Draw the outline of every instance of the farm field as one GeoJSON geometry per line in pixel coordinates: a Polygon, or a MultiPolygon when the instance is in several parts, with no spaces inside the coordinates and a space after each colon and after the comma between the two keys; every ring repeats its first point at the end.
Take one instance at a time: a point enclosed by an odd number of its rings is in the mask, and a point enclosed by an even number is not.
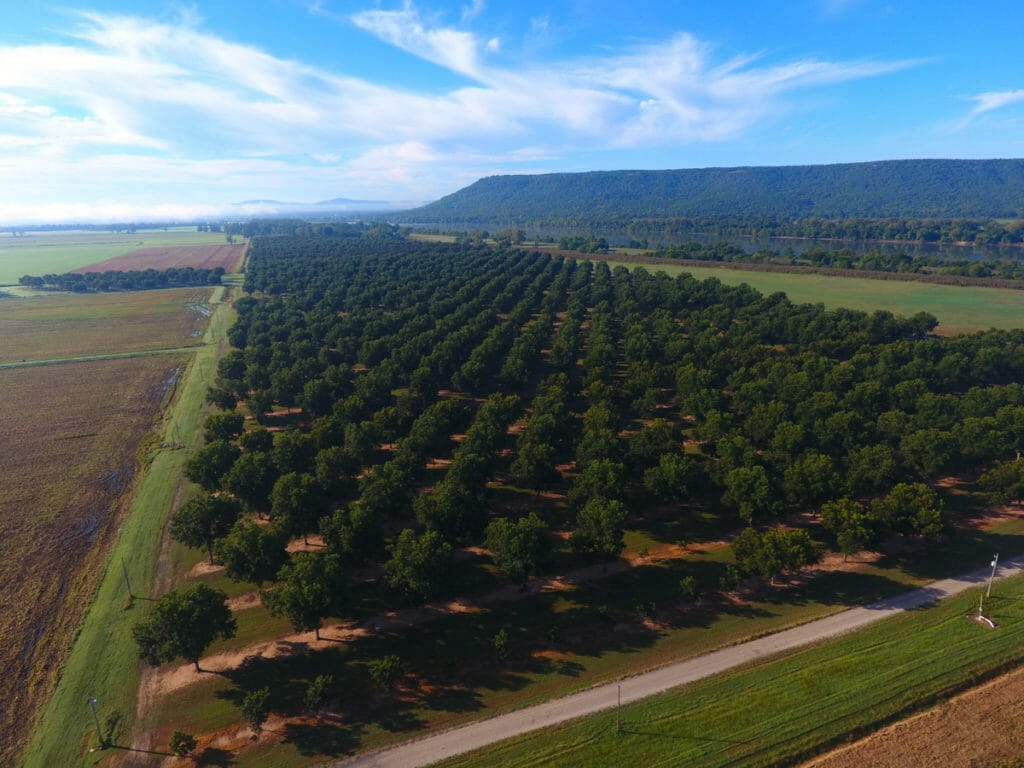
{"type": "Polygon", "coordinates": [[[183,288],[151,291],[98,294],[57,294],[5,301],[0,309],[0,364],[15,362],[175,348],[196,345],[207,322],[211,289],[183,288]]]}
{"type": "MultiPolygon", "coordinates": [[[[216,310],[203,337],[204,344],[190,353],[171,409],[165,412],[160,432],[162,447],[150,442],[145,456],[146,470],[133,490],[130,509],[114,541],[107,567],[71,652],[65,657],[57,686],[41,712],[23,765],[42,768],[95,763],[87,748],[96,744],[96,734],[90,717],[82,718],[82,702],[94,695],[101,698],[99,711],[107,736],[114,743],[127,743],[133,723],[140,665],[129,630],[149,604],[148,598],[166,587],[166,578],[156,572],[170,507],[182,499],[183,466],[199,438],[198,426],[205,411],[207,379],[223,349],[225,333],[235,314],[224,301],[225,289],[214,289],[212,300],[216,310]],[[135,598],[130,600],[120,564],[124,559],[135,598]]],[[[103,754],[107,760],[126,754],[111,749],[103,754]]]]}
{"type": "MultiPolygon", "coordinates": [[[[1019,577],[999,585],[988,606],[1001,627],[995,633],[964,618],[977,604],[977,591],[881,622],[876,626],[805,651],[796,652],[621,709],[622,732],[617,735],[613,710],[560,727],[532,734],[440,764],[448,768],[478,766],[604,766],[611,761],[641,765],[762,766],[791,764],[827,746],[944,698],[1024,659],[1024,607],[1024,579],[1019,577]]],[[[933,764],[917,755],[908,763],[863,762],[858,765],[933,764]]]]}
{"type": "Polygon", "coordinates": [[[27,231],[23,237],[14,237],[9,234],[0,234],[0,285],[16,285],[20,277],[27,274],[37,275],[65,272],[95,263],[142,248],[224,244],[224,233],[198,232],[193,228],[173,228],[166,230],[141,230],[134,233],[121,233],[73,230],[56,232],[27,231]]]}
{"type": "Polygon", "coordinates": [[[699,279],[715,278],[728,285],[746,284],[766,294],[783,291],[794,303],[822,303],[829,309],[843,307],[865,311],[884,310],[903,315],[911,315],[922,311],[930,313],[939,319],[938,333],[946,335],[972,332],[991,328],[1010,329],[1024,326],[1024,291],[1008,289],[940,285],[909,281],[879,280],[809,274],[777,273],[708,267],[675,266],[609,261],[609,266],[643,267],[651,272],[663,271],[671,275],[688,273],[699,279]]]}
{"type": "Polygon", "coordinates": [[[0,697],[6,704],[0,711],[0,762],[19,744],[36,708],[50,690],[59,661],[71,641],[85,605],[105,565],[110,540],[122,516],[122,495],[133,486],[140,459],[139,447],[170,396],[187,360],[182,356],[164,355],[139,358],[0,370],[0,390],[4,395],[5,416],[0,423],[0,538],[4,543],[4,557],[0,563],[0,636],[12,641],[0,646],[0,697]]]}
{"type": "Polygon", "coordinates": [[[174,268],[214,269],[221,266],[227,272],[238,272],[246,249],[246,244],[222,244],[210,245],[152,247],[135,250],[109,259],[72,270],[75,273],[144,270],[149,269],[162,270],[174,268]]]}
{"type": "Polygon", "coordinates": [[[1024,669],[1019,669],[1002,677],[972,689],[923,713],[887,726],[857,742],[805,763],[801,768],[858,768],[869,765],[875,768],[901,768],[908,765],[942,765],[946,768],[973,768],[980,765],[1019,765],[1020,756],[1024,753],[1024,734],[1019,726],[1024,714],[1024,669]]]}

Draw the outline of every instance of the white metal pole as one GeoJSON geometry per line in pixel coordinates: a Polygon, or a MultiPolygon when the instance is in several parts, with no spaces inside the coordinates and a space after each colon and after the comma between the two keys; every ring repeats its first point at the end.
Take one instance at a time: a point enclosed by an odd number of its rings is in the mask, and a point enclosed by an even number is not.
{"type": "Polygon", "coordinates": [[[998,564],[998,559],[999,555],[996,553],[991,563],[992,571],[990,577],[986,594],[986,597],[990,596],[991,592],[992,585],[997,568],[998,564]]]}

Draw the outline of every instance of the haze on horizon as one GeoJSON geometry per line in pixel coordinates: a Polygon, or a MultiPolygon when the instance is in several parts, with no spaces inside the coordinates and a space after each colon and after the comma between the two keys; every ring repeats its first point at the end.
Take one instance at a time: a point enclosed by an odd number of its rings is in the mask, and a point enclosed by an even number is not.
{"type": "Polygon", "coordinates": [[[258,0],[244,7],[224,1],[89,0],[76,6],[19,5],[0,12],[0,175],[0,225],[63,221],[190,220],[198,217],[271,212],[270,206],[231,207],[242,200],[316,201],[337,198],[384,200],[407,208],[448,194],[484,176],[513,173],[828,163],[910,158],[1024,157],[1024,54],[1018,40],[1024,7],[1014,2],[961,3],[866,0],[804,0],[775,4],[727,0],[694,8],[657,2],[441,0],[258,0]]]}

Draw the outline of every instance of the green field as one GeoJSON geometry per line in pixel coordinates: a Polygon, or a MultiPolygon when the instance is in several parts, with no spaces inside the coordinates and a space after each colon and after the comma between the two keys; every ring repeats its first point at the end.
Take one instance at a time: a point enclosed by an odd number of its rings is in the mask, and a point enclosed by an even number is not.
{"type": "Polygon", "coordinates": [[[756,766],[793,765],[833,745],[933,703],[1024,660],[1024,578],[1019,577],[997,585],[986,611],[1000,624],[994,632],[964,618],[977,604],[977,589],[927,608],[888,619],[870,628],[815,647],[685,687],[621,709],[622,732],[616,735],[614,711],[535,733],[442,763],[447,768],[478,766],[607,766],[615,763],[642,766],[756,766]]]}
{"type": "Polygon", "coordinates": [[[91,294],[53,294],[29,298],[8,300],[0,306],[0,364],[15,362],[187,347],[199,344],[202,331],[206,326],[211,288],[180,288],[150,291],[91,294]]]}
{"type": "Polygon", "coordinates": [[[77,230],[53,232],[26,231],[23,237],[15,237],[8,233],[0,233],[0,285],[16,285],[20,276],[62,273],[142,248],[225,243],[224,233],[197,232],[194,227],[141,230],[134,233],[121,233],[77,230]]]}
{"type": "Polygon", "coordinates": [[[1024,327],[1024,292],[1012,289],[940,285],[913,281],[885,280],[805,274],[752,271],[722,268],[629,263],[611,261],[609,266],[642,267],[651,272],[663,271],[671,275],[688,272],[698,279],[716,278],[725,284],[734,285],[745,283],[764,293],[785,292],[794,303],[822,303],[829,309],[844,307],[866,311],[887,310],[895,314],[910,315],[923,311],[934,315],[941,321],[937,331],[944,334],[985,330],[992,328],[1006,329],[1024,327]]]}

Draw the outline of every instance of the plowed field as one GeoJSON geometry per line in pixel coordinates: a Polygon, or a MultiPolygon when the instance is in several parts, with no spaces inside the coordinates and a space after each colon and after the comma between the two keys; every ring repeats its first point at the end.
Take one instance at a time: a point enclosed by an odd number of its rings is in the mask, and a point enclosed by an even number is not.
{"type": "Polygon", "coordinates": [[[0,638],[0,757],[0,765],[10,765],[39,704],[53,685],[57,665],[73,638],[87,600],[95,587],[112,534],[116,531],[124,495],[140,466],[139,446],[151,428],[186,361],[182,356],[159,355],[148,357],[0,370],[3,416],[0,421],[0,638]]]}
{"type": "Polygon", "coordinates": [[[137,250],[87,266],[72,270],[73,273],[145,270],[149,269],[160,270],[189,267],[200,269],[211,269],[222,267],[228,272],[235,272],[240,269],[246,246],[242,244],[224,244],[213,245],[151,247],[137,250]]]}

